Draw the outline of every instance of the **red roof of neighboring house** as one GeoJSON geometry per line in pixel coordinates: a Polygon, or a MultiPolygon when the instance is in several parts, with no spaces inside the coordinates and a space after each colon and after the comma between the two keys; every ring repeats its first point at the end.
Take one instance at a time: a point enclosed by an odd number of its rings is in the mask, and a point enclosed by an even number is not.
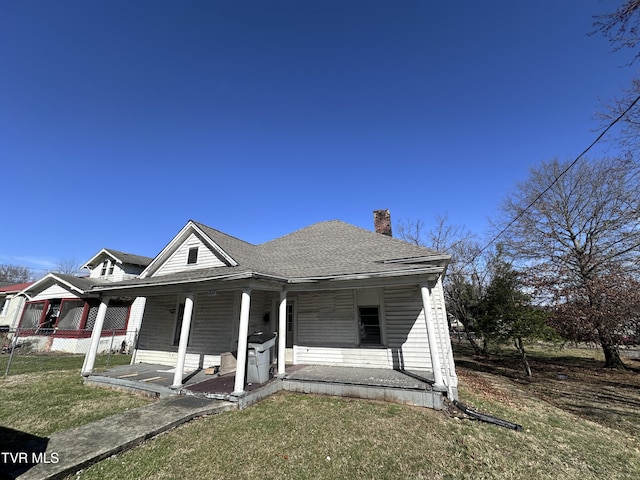
{"type": "Polygon", "coordinates": [[[15,292],[19,292],[23,290],[34,283],[36,282],[30,282],[26,283],[16,284],[5,286],[0,287],[0,292],[6,292],[4,293],[15,292]]]}

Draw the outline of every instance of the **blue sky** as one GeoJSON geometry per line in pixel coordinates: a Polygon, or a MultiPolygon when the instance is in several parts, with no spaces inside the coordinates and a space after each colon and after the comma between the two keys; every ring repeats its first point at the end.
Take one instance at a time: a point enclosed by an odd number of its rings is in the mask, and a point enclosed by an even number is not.
{"type": "MultiPolygon", "coordinates": [[[[271,1],[91,1],[5,0],[0,3],[0,150],[4,207],[0,261],[46,271],[63,258],[83,262],[105,247],[154,257],[191,218],[253,243],[264,242],[318,221],[336,219],[371,229],[373,209],[389,208],[394,222],[420,219],[430,224],[438,214],[481,234],[503,198],[539,161],[574,158],[595,139],[600,101],[617,95],[637,72],[628,53],[613,53],[603,37],[589,35],[595,14],[612,10],[619,2],[591,0],[477,1],[440,2],[411,0],[271,1]]],[[[592,157],[609,153],[604,144],[593,150],[592,157]]]]}

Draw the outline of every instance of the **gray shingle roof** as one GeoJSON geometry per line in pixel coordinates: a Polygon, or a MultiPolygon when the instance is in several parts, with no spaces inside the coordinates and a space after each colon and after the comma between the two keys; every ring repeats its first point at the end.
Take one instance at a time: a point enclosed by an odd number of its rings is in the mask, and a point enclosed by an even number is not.
{"type": "Polygon", "coordinates": [[[106,280],[86,277],[77,277],[72,275],[57,273],[50,273],[41,279],[29,285],[24,291],[29,291],[33,289],[37,291],[49,282],[56,282],[59,280],[72,286],[78,290],[86,293],[91,290],[94,286],[102,286],[106,284],[113,283],[106,280]]]}
{"type": "Polygon", "coordinates": [[[64,281],[85,292],[89,290],[96,285],[103,285],[109,282],[102,279],[98,279],[86,277],[78,277],[71,275],[66,274],[54,273],[52,275],[64,281]]]}
{"type": "Polygon", "coordinates": [[[404,241],[353,226],[341,221],[335,220],[315,224],[261,245],[260,250],[266,268],[283,276],[293,278],[394,271],[399,269],[398,264],[382,263],[386,261],[408,258],[434,257],[441,254],[433,250],[408,243],[404,241]]]}
{"type": "Polygon", "coordinates": [[[398,264],[382,263],[391,260],[442,256],[439,252],[357,227],[338,220],[317,223],[271,241],[258,245],[253,245],[201,224],[197,224],[205,233],[238,262],[238,270],[247,269],[257,272],[282,277],[295,278],[391,271],[399,270],[398,264]]]}
{"type": "Polygon", "coordinates": [[[212,228],[198,222],[191,221],[198,227],[218,245],[230,256],[239,263],[239,267],[246,267],[254,269],[258,269],[262,265],[259,247],[215,229],[212,228]]]}
{"type": "Polygon", "coordinates": [[[197,222],[192,222],[204,233],[237,262],[238,266],[206,268],[113,283],[113,287],[128,285],[179,283],[232,275],[255,274],[275,277],[292,281],[303,279],[323,278],[362,274],[382,274],[403,271],[410,271],[432,265],[443,265],[448,256],[434,250],[360,228],[341,221],[335,220],[317,223],[260,245],[254,245],[197,222]]]}
{"type": "Polygon", "coordinates": [[[145,267],[149,265],[153,259],[149,257],[123,252],[108,248],[103,249],[125,264],[127,264],[145,267]]]}

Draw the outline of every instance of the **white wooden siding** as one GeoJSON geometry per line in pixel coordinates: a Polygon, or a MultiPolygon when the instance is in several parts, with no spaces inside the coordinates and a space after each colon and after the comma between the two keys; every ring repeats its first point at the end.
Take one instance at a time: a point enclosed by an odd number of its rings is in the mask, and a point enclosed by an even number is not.
{"type": "Polygon", "coordinates": [[[213,252],[209,246],[205,245],[198,235],[192,233],[171,255],[156,271],[152,276],[158,276],[187,270],[226,266],[226,264],[213,252]],[[189,248],[198,247],[198,257],[196,264],[187,264],[189,248]]]}
{"type": "Polygon", "coordinates": [[[90,278],[99,278],[111,281],[118,281],[123,280],[124,273],[120,265],[114,261],[110,257],[108,258],[109,264],[107,269],[107,273],[111,265],[113,265],[113,272],[110,276],[109,274],[101,275],[103,266],[104,259],[97,264],[94,268],[90,270],[90,278]]]}
{"type": "Polygon", "coordinates": [[[355,348],[298,346],[294,346],[294,358],[296,358],[296,363],[303,364],[337,366],[389,369],[393,368],[393,363],[391,358],[389,349],[384,347],[376,348],[355,348]]]}
{"type": "Polygon", "coordinates": [[[54,284],[47,288],[42,291],[35,296],[31,298],[31,301],[35,301],[48,299],[65,298],[79,298],[76,294],[69,291],[63,287],[57,284],[54,284]]]}
{"type": "MultiPolygon", "coordinates": [[[[240,300],[236,292],[219,292],[213,296],[206,293],[199,294],[195,298],[190,340],[185,361],[185,369],[220,365],[220,353],[237,350],[237,334],[239,311],[236,304],[240,300]]],[[[136,363],[154,363],[164,365],[175,366],[177,359],[177,346],[172,345],[175,326],[175,314],[170,314],[169,310],[176,308],[177,296],[171,300],[153,297],[148,299],[140,336],[139,348],[136,354],[136,363]]],[[[274,294],[270,292],[254,291],[251,295],[249,323],[249,332],[270,331],[270,324],[264,324],[264,314],[270,312],[274,294]]]]}
{"type": "Polygon", "coordinates": [[[273,324],[277,322],[277,317],[274,317],[273,312],[273,305],[274,299],[279,298],[279,294],[273,292],[261,291],[252,291],[251,296],[251,303],[248,334],[260,332],[269,333],[274,331],[273,324]],[[269,315],[269,322],[267,323],[264,321],[267,314],[269,315]]]}
{"type": "MultiPolygon", "coordinates": [[[[114,269],[112,274],[101,276],[103,264],[101,260],[94,268],[90,270],[89,278],[100,278],[112,281],[118,281],[135,278],[142,272],[143,268],[137,265],[114,263],[114,269]]],[[[108,261],[112,261],[110,257],[108,261]]]]}
{"type": "Polygon", "coordinates": [[[234,302],[235,296],[233,292],[221,292],[213,296],[204,293],[196,296],[194,304],[194,310],[191,328],[191,341],[187,349],[187,353],[210,354],[218,355],[231,350],[231,336],[233,324],[234,302]]]}
{"type": "Polygon", "coordinates": [[[137,297],[134,301],[131,306],[127,328],[129,330],[140,330],[140,328],[144,312],[146,301],[146,297],[137,297]]]}
{"type": "Polygon", "coordinates": [[[20,319],[25,302],[24,296],[15,296],[9,296],[6,298],[6,302],[9,302],[4,316],[0,316],[0,325],[6,325],[12,328],[16,327],[20,319]]]}
{"type": "MultiPolygon", "coordinates": [[[[197,295],[194,302],[194,308],[191,326],[190,341],[187,350],[187,354],[202,355],[218,355],[231,350],[232,329],[234,324],[234,292],[221,292],[213,297],[205,293],[197,295]]],[[[169,359],[177,352],[178,346],[173,344],[173,339],[176,323],[177,296],[170,297],[149,297],[146,303],[139,341],[139,351],[167,351],[169,359]]],[[[138,354],[135,361],[141,361],[138,354]]]]}
{"type": "Polygon", "coordinates": [[[355,316],[354,295],[352,289],[311,293],[300,293],[297,298],[297,344],[308,346],[356,346],[355,327],[356,323],[355,316]]]}
{"type": "MultiPolygon", "coordinates": [[[[298,337],[293,348],[293,360],[298,364],[336,365],[375,368],[395,368],[418,371],[430,371],[432,367],[421,294],[418,286],[384,288],[380,300],[381,313],[384,311],[387,345],[378,347],[361,347],[356,344],[356,293],[352,290],[299,293],[295,296],[297,314],[295,329],[298,337]]],[[[218,292],[215,296],[203,293],[196,296],[192,324],[191,340],[187,350],[186,369],[219,365],[221,353],[237,350],[240,292],[218,292]]],[[[177,297],[152,297],[147,300],[136,361],[174,366],[177,359],[177,346],[172,345],[175,326],[175,313],[169,312],[177,307],[177,297]]],[[[455,387],[457,383],[450,345],[442,288],[439,283],[432,290],[432,304],[441,362],[448,385],[455,387]]],[[[251,305],[249,319],[249,333],[273,330],[277,322],[274,309],[279,300],[279,293],[255,290],[251,294],[251,305]],[[271,313],[270,323],[264,323],[265,313],[271,313]]]]}
{"type": "MultiPolygon", "coordinates": [[[[172,367],[175,368],[177,361],[177,352],[169,352],[162,350],[139,350],[136,352],[135,363],[143,363],[163,365],[167,366],[167,370],[171,370],[172,367]]],[[[220,365],[220,355],[208,355],[190,354],[188,353],[185,358],[185,371],[192,371],[199,368],[206,368],[220,365]]]]}
{"type": "Polygon", "coordinates": [[[102,263],[99,263],[97,266],[92,269],[89,270],[90,274],[89,275],[90,278],[100,278],[100,275],[102,267],[102,263]]]}
{"type": "Polygon", "coordinates": [[[177,307],[177,296],[168,296],[166,297],[151,297],[147,298],[143,319],[141,326],[138,345],[140,350],[158,350],[177,351],[177,347],[172,346],[173,336],[175,325],[175,310],[177,307]],[[170,310],[174,310],[173,314],[170,310]]]}
{"type": "Polygon", "coordinates": [[[385,288],[384,295],[387,335],[388,345],[391,351],[395,367],[410,370],[431,370],[431,365],[427,335],[420,291],[417,287],[403,287],[385,288]]]}

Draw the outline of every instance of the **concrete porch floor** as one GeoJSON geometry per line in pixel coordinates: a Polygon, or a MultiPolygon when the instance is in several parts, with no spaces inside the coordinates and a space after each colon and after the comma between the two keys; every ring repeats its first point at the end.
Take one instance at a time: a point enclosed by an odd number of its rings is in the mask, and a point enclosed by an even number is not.
{"type": "MultiPolygon", "coordinates": [[[[156,364],[136,363],[137,364],[113,367],[105,371],[97,372],[86,378],[87,382],[118,388],[134,390],[147,395],[161,398],[178,394],[177,390],[170,388],[173,383],[175,369],[169,366],[156,364]]],[[[185,370],[183,380],[185,386],[200,382],[211,376],[205,375],[204,370],[197,370],[191,371],[185,370]]]]}
{"type": "Polygon", "coordinates": [[[220,375],[206,375],[203,370],[193,371],[185,371],[182,388],[177,390],[170,388],[173,382],[174,369],[169,366],[139,363],[132,365],[115,367],[104,372],[97,373],[88,377],[87,382],[118,388],[136,390],[152,396],[163,397],[179,394],[200,396],[237,402],[239,408],[243,408],[281,390],[304,393],[380,400],[439,409],[442,408],[442,393],[433,391],[431,387],[433,381],[426,372],[410,372],[381,369],[310,365],[287,365],[285,376],[281,378],[276,377],[263,384],[246,384],[245,394],[240,397],[231,396],[234,386],[234,374],[220,375]]]}

